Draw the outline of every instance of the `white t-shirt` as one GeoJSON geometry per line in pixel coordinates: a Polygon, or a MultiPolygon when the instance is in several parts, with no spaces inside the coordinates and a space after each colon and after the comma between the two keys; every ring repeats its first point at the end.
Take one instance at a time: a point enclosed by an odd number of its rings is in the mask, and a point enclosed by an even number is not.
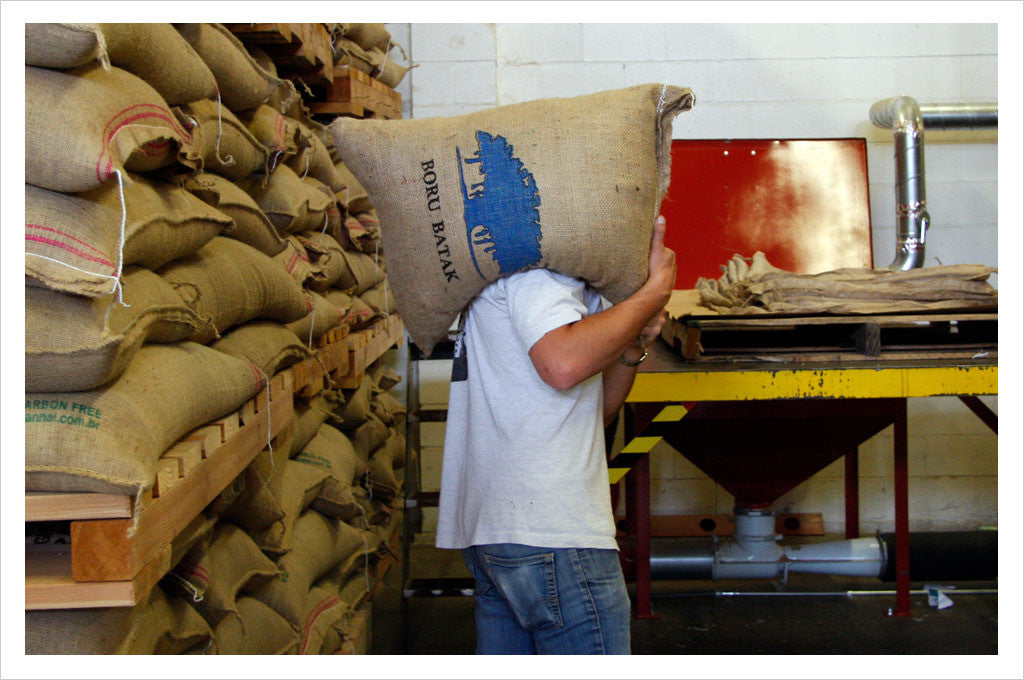
{"type": "Polygon", "coordinates": [[[456,344],[446,432],[436,547],[457,549],[489,543],[516,543],[540,547],[617,549],[605,454],[602,407],[603,391],[600,373],[565,391],[558,390],[541,381],[527,352],[545,333],[601,310],[601,297],[581,280],[537,268],[497,280],[480,293],[468,307],[456,344]]]}

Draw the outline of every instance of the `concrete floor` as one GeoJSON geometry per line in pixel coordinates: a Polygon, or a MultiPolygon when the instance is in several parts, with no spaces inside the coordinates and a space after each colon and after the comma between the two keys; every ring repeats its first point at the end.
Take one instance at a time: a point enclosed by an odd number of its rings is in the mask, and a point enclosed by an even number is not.
{"type": "MultiPolygon", "coordinates": [[[[874,579],[797,574],[791,577],[784,596],[768,581],[663,581],[653,584],[655,620],[635,620],[632,625],[632,652],[637,655],[800,655],[807,654],[872,655],[997,655],[997,594],[950,594],[955,606],[942,610],[928,607],[926,594],[912,594],[911,618],[888,618],[887,611],[896,603],[892,594],[847,596],[845,591],[890,590],[895,585],[874,579]],[[743,593],[732,596],[717,594],[725,592],[743,593]]],[[[472,598],[466,597],[409,599],[407,654],[474,654],[475,643],[472,598]]],[[[387,576],[386,586],[374,600],[372,654],[403,654],[399,564],[387,576]]],[[[469,576],[458,551],[438,550],[427,544],[412,546],[412,577],[469,576]]],[[[957,589],[996,589],[996,582],[956,582],[957,589]]],[[[923,588],[924,584],[913,583],[912,589],[923,588]]]]}

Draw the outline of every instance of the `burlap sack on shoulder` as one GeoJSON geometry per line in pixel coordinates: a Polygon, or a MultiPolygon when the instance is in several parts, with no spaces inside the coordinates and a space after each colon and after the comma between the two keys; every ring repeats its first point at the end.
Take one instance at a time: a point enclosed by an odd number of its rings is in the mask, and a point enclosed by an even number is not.
{"type": "Polygon", "coordinates": [[[216,84],[213,74],[194,50],[168,23],[26,24],[26,64],[54,68],[72,68],[96,60],[105,65],[114,65],[133,73],[148,83],[172,106],[207,98],[215,94],[216,84]]]}
{"type": "Polygon", "coordinates": [[[25,455],[26,491],[83,491],[135,495],[154,484],[157,460],[180,436],[237,409],[264,386],[264,377],[251,364],[195,343],[187,342],[163,345],[143,345],[119,379],[101,388],[85,392],[63,393],[25,393],[26,440],[25,455]]]}
{"type": "Polygon", "coordinates": [[[142,79],[118,67],[104,68],[97,65],[66,71],[29,67],[25,68],[25,181],[33,185],[61,192],[81,192],[100,186],[120,171],[146,172],[174,165],[195,169],[199,161],[191,136],[179,123],[161,96],[142,79]]]}
{"type": "Polygon", "coordinates": [[[25,653],[30,655],[69,654],[180,654],[198,645],[206,645],[210,641],[212,633],[207,623],[185,600],[175,597],[168,597],[159,585],[154,587],[146,598],[134,607],[120,607],[89,609],[66,609],[25,611],[25,653]]]}
{"type": "Polygon", "coordinates": [[[203,161],[203,169],[231,179],[240,179],[267,167],[269,156],[266,148],[228,108],[208,99],[203,99],[175,109],[176,113],[193,135],[193,142],[203,161]]]}
{"type": "Polygon", "coordinates": [[[305,343],[307,347],[311,347],[314,341],[343,322],[346,310],[339,309],[329,302],[324,296],[312,291],[306,291],[311,312],[301,319],[285,325],[291,330],[305,343]]]}
{"type": "Polygon", "coordinates": [[[352,483],[366,473],[366,465],[356,454],[352,445],[346,436],[332,426],[324,424],[310,442],[294,457],[294,461],[320,467],[327,471],[329,476],[311,507],[322,514],[347,520],[359,514],[360,508],[352,494],[352,483]]]}
{"type": "Polygon", "coordinates": [[[206,539],[195,545],[173,569],[171,578],[165,579],[168,587],[173,587],[179,596],[192,598],[194,608],[203,616],[210,625],[214,626],[229,612],[237,612],[236,602],[240,594],[250,592],[268,582],[279,573],[276,565],[264,555],[254,541],[243,530],[228,522],[220,522],[206,539]]]}
{"type": "Polygon", "coordinates": [[[238,112],[255,108],[264,103],[281,83],[281,79],[261,68],[234,35],[220,24],[175,24],[176,29],[196,51],[213,73],[224,104],[233,111],[238,112]]]}
{"type": "Polygon", "coordinates": [[[248,244],[272,258],[285,249],[285,243],[274,226],[252,198],[234,183],[223,177],[210,173],[203,173],[185,180],[184,189],[233,220],[235,227],[234,231],[225,235],[248,244]]]}
{"type": "Polygon", "coordinates": [[[223,655],[273,655],[297,653],[299,642],[298,634],[294,627],[272,609],[254,597],[244,596],[237,599],[236,607],[237,612],[230,612],[221,620],[213,630],[213,636],[217,643],[219,653],[223,655]]]}
{"type": "Polygon", "coordinates": [[[255,365],[266,375],[274,375],[283,369],[315,356],[294,333],[282,324],[277,322],[257,320],[248,322],[233,329],[210,346],[214,349],[248,361],[255,365]]]}
{"type": "Polygon", "coordinates": [[[651,230],[670,177],[671,119],[694,104],[689,89],[653,84],[567,99],[548,99],[506,106],[452,118],[384,121],[339,118],[329,126],[343,159],[369,193],[381,221],[383,245],[391,261],[390,278],[400,312],[416,344],[427,353],[445,335],[457,315],[477,293],[497,278],[528,268],[543,267],[584,279],[615,304],[637,290],[646,279],[651,230]]]}
{"type": "Polygon", "coordinates": [[[198,291],[197,310],[200,315],[212,319],[213,332],[202,331],[192,338],[199,342],[208,342],[229,329],[252,319],[270,319],[285,323],[299,320],[308,313],[305,296],[300,285],[269,257],[242,242],[218,236],[193,255],[175,261],[156,272],[173,284],[192,287],[198,291]]]}
{"type": "Polygon", "coordinates": [[[135,176],[131,185],[125,188],[124,199],[127,217],[124,229],[124,244],[121,248],[122,205],[117,183],[110,183],[93,191],[75,195],[25,185],[25,239],[26,285],[40,287],[92,297],[102,296],[114,292],[119,263],[155,269],[173,259],[193,253],[218,234],[233,227],[230,217],[206,205],[179,187],[135,176]]]}
{"type": "Polygon", "coordinates": [[[123,303],[118,302],[115,295],[93,298],[70,295],[41,288],[27,287],[25,293],[25,389],[32,392],[73,392],[93,389],[118,377],[144,342],[173,342],[184,340],[206,324],[170,284],[148,270],[130,267],[125,269],[122,279],[123,303]]]}

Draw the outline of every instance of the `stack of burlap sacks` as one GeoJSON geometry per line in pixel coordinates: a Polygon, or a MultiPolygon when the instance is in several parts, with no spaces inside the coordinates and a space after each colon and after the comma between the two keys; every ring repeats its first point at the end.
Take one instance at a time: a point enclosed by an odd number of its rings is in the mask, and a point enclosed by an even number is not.
{"type": "MultiPolygon", "coordinates": [[[[292,82],[279,78],[265,55],[253,54],[218,24],[28,24],[26,33],[26,490],[139,494],[154,485],[157,460],[180,436],[236,410],[266,387],[272,375],[316,354],[313,341],[341,324],[362,329],[395,311],[379,250],[377,218],[365,192],[346,169],[323,127],[311,119],[292,82]]],[[[294,419],[173,545],[172,570],[136,608],[26,611],[27,653],[331,653],[343,645],[340,630],[370,585],[369,567],[384,553],[399,521],[397,470],[404,465],[403,408],[388,392],[398,378],[378,364],[355,390],[328,389],[309,401],[296,400],[294,419]]]]}
{"type": "Polygon", "coordinates": [[[331,37],[335,61],[335,65],[350,66],[371,76],[389,87],[396,87],[410,69],[398,63],[391,52],[396,47],[405,56],[404,50],[392,38],[385,25],[380,23],[326,24],[331,37]]]}

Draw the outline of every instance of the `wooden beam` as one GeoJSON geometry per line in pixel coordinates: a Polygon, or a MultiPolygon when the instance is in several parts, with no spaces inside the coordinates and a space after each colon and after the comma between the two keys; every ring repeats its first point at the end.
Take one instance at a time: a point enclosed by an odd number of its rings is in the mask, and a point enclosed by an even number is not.
{"type": "Polygon", "coordinates": [[[72,579],[71,553],[38,552],[26,553],[25,576],[25,610],[109,607],[130,607],[139,603],[170,568],[171,550],[169,544],[159,555],[141,569],[134,579],[123,581],[93,582],[77,582],[72,579]]]}
{"type": "Polygon", "coordinates": [[[104,519],[127,518],[132,516],[132,497],[125,495],[93,493],[25,492],[25,522],[44,521],[61,521],[79,519],[104,519]]]}
{"type": "MultiPolygon", "coordinates": [[[[234,438],[210,452],[205,460],[186,478],[148,505],[134,519],[71,521],[72,574],[75,581],[130,581],[171,542],[255,457],[266,446],[266,442],[291,421],[293,411],[292,392],[284,391],[270,406],[269,413],[255,419],[240,429],[234,438]]],[[[220,428],[212,428],[219,437],[220,428]]]]}

